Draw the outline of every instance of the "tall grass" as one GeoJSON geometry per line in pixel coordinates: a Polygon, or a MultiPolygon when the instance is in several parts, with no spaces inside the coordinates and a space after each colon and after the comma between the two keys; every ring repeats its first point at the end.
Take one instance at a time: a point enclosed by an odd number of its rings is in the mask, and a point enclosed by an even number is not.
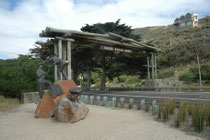
{"type": "Polygon", "coordinates": [[[180,126],[180,123],[179,114],[178,112],[175,117],[175,121],[174,121],[176,129],[177,128],[181,127],[180,126]]]}
{"type": "Polygon", "coordinates": [[[194,104],[192,115],[193,118],[193,122],[194,130],[198,132],[202,132],[204,128],[204,123],[205,121],[208,126],[208,121],[210,114],[210,104],[208,103],[203,103],[205,104],[195,105],[194,104]]]}
{"type": "Polygon", "coordinates": [[[195,131],[200,133],[201,132],[205,129],[205,123],[207,127],[208,126],[210,125],[210,103],[199,103],[195,104],[191,103],[183,102],[180,103],[178,109],[177,107],[177,112],[176,109],[176,100],[172,99],[174,100],[166,101],[160,101],[159,106],[158,115],[157,117],[164,122],[169,121],[170,114],[171,115],[176,115],[172,118],[174,118],[174,124],[176,128],[180,127],[181,123],[186,124],[191,123],[189,122],[188,121],[188,117],[192,117],[192,122],[191,122],[193,126],[195,131]],[[175,114],[175,110],[176,112],[175,114]]]}
{"type": "Polygon", "coordinates": [[[169,121],[169,115],[175,114],[174,113],[176,107],[176,103],[175,99],[173,99],[169,101],[161,101],[159,106],[158,117],[158,118],[163,120],[164,122],[169,121]]]}
{"type": "Polygon", "coordinates": [[[148,100],[145,106],[145,112],[149,112],[150,111],[150,107],[151,101],[148,100]]]}
{"type": "Polygon", "coordinates": [[[5,111],[10,110],[16,107],[20,104],[20,101],[18,99],[14,98],[6,98],[2,96],[0,96],[0,111],[5,111]]]}
{"type": "Polygon", "coordinates": [[[179,113],[179,118],[180,122],[183,122],[187,120],[187,104],[185,103],[180,103],[179,107],[179,111],[178,115],[179,113]]]}

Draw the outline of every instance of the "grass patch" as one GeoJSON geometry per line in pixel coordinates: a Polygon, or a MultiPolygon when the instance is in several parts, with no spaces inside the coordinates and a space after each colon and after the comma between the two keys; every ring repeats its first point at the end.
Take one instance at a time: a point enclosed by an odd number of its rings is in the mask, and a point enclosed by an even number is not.
{"type": "Polygon", "coordinates": [[[128,80],[127,79],[126,84],[129,84],[127,85],[132,84],[140,83],[141,81],[141,79],[137,76],[131,76],[133,77],[130,76],[128,80]]]}
{"type": "Polygon", "coordinates": [[[159,71],[158,75],[158,79],[163,79],[168,78],[174,76],[174,70],[172,69],[167,69],[159,71]]]}
{"type": "Polygon", "coordinates": [[[161,101],[159,107],[158,115],[158,119],[161,119],[165,122],[169,121],[169,115],[175,114],[174,113],[176,106],[176,100],[174,99],[172,99],[168,101],[161,101]]]}
{"type": "Polygon", "coordinates": [[[127,86],[141,86],[141,81],[142,81],[141,77],[137,75],[131,76],[125,75],[121,75],[123,76],[116,77],[113,79],[113,83],[116,84],[123,83],[127,86]]]}
{"type": "Polygon", "coordinates": [[[12,109],[20,105],[20,101],[18,99],[14,98],[6,98],[2,96],[0,96],[0,111],[7,111],[12,109]]]}

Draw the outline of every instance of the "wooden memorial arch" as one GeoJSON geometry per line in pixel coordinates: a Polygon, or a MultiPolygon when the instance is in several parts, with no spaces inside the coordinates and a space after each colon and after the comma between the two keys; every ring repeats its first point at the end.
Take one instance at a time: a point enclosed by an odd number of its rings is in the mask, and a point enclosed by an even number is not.
{"type": "MultiPolygon", "coordinates": [[[[79,31],[71,30],[59,29],[48,27],[46,29],[42,31],[39,35],[41,37],[45,37],[50,38],[50,42],[54,45],[54,53],[60,58],[67,61],[68,63],[66,74],[68,78],[68,79],[72,79],[71,73],[71,44],[76,40],[89,43],[95,43],[100,44],[100,48],[101,50],[110,51],[121,52],[132,53],[133,50],[145,52],[150,53],[151,55],[147,57],[147,61],[148,79],[153,79],[157,78],[157,70],[156,55],[160,50],[154,47],[145,44],[134,40],[129,38],[126,38],[116,34],[110,32],[105,34],[92,33],[79,31]]],[[[58,79],[57,71],[57,67],[55,64],[55,72],[54,74],[56,82],[58,79]]]]}

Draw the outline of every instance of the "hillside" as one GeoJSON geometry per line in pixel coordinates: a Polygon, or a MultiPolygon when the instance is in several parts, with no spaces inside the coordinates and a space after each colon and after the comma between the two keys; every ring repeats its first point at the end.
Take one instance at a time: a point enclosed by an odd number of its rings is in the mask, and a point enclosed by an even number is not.
{"type": "Polygon", "coordinates": [[[195,61],[196,61],[196,54],[199,54],[203,63],[210,60],[210,16],[206,16],[205,18],[199,19],[199,25],[198,27],[190,28],[186,28],[178,30],[175,30],[174,26],[173,25],[163,26],[147,27],[143,28],[137,28],[133,31],[136,35],[140,35],[142,41],[146,41],[148,44],[156,46],[162,49],[163,51],[159,56],[159,64],[164,67],[167,66],[183,65],[191,63],[195,61]]]}

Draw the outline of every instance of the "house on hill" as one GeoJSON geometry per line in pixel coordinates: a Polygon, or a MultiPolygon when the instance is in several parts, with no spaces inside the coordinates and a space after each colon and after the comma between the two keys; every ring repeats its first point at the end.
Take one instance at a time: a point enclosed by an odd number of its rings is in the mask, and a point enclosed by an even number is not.
{"type": "Polygon", "coordinates": [[[198,15],[196,14],[192,14],[188,13],[184,16],[183,14],[181,17],[175,19],[174,24],[173,24],[177,30],[178,29],[190,27],[194,27],[198,26],[198,15]]]}

